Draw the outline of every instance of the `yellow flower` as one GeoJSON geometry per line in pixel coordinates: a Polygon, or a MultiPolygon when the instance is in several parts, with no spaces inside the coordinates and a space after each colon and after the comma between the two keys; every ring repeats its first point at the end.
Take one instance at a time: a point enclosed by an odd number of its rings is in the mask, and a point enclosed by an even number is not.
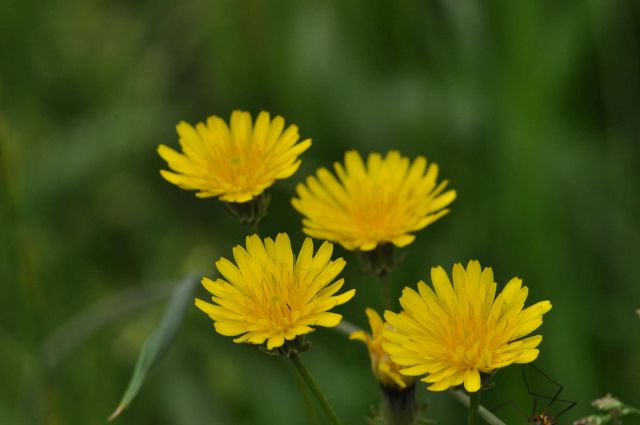
{"type": "Polygon", "coordinates": [[[370,335],[362,331],[356,331],[351,333],[349,337],[352,340],[356,340],[363,341],[367,346],[369,352],[373,374],[382,385],[388,387],[403,389],[411,385],[415,382],[415,377],[404,376],[399,373],[399,366],[392,361],[382,347],[382,338],[383,328],[388,327],[383,321],[378,313],[371,308],[367,308],[366,310],[372,334],[370,335]]]}
{"type": "Polygon", "coordinates": [[[457,197],[454,190],[445,191],[448,181],[437,184],[438,166],[432,162],[427,168],[427,160],[420,156],[411,163],[397,151],[389,151],[384,159],[380,153],[370,154],[365,164],[360,154],[355,151],[345,153],[345,165],[336,162],[334,166],[338,179],[325,168],[318,169],[315,176],[308,177],[305,184],[297,185],[297,198],[292,199],[292,204],[303,216],[304,233],[313,237],[337,242],[349,250],[369,251],[386,243],[391,243],[398,247],[403,247],[411,243],[415,238],[411,233],[422,229],[449,212],[448,205],[457,197]]]}
{"type": "Polygon", "coordinates": [[[466,269],[459,263],[453,266],[453,286],[443,267],[431,268],[431,279],[435,292],[423,282],[418,282],[419,293],[409,288],[404,288],[400,301],[403,311],[398,314],[389,311],[385,312],[385,319],[393,327],[385,329],[383,347],[390,355],[393,361],[402,366],[401,373],[412,376],[429,374],[421,380],[430,384],[428,390],[441,391],[463,383],[467,392],[477,392],[481,386],[480,372],[487,373],[514,363],[526,363],[534,361],[540,352],[537,348],[542,339],[541,335],[525,337],[542,325],[542,316],[552,308],[549,301],[539,302],[527,308],[523,308],[529,291],[519,278],[512,278],[496,298],[496,285],[491,267],[482,269],[478,261],[470,261],[466,269]]]}
{"type": "Polygon", "coordinates": [[[250,114],[246,112],[234,111],[231,116],[230,127],[220,118],[216,116],[209,117],[206,123],[199,123],[194,127],[185,122],[180,122],[177,127],[182,154],[164,145],[158,146],[158,152],[174,172],[162,170],[161,175],[168,181],[184,189],[200,191],[195,195],[202,198],[217,197],[226,202],[244,203],[259,195],[277,179],[283,179],[291,176],[298,168],[300,164],[299,155],[309,148],[311,140],[307,139],[297,144],[299,137],[297,126],[293,125],[284,130],[285,123],[282,117],[276,116],[272,121],[268,112],[260,112],[253,126],[250,114]]]}
{"type": "Polygon", "coordinates": [[[312,239],[306,238],[298,255],[294,257],[289,238],[285,233],[279,233],[275,240],[267,238],[262,241],[257,235],[247,236],[245,248],[239,245],[233,249],[234,263],[224,258],[217,261],[216,266],[222,277],[214,281],[204,276],[202,283],[213,296],[214,305],[196,298],[195,305],[210,316],[218,333],[228,336],[239,336],[233,340],[238,343],[266,344],[269,350],[282,346],[285,341],[313,331],[313,326],[333,327],[338,325],[343,316],[328,311],[334,307],[346,302],[355,295],[354,289],[335,296],[343,285],[344,279],[334,280],[346,265],[343,259],[331,260],[333,248],[332,243],[324,242],[314,256],[312,239]]]}

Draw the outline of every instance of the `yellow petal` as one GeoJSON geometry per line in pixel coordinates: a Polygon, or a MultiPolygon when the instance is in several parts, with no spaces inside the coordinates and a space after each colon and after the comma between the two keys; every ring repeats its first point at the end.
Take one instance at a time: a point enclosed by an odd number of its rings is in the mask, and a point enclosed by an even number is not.
{"type": "Polygon", "coordinates": [[[480,374],[479,374],[478,370],[470,369],[465,372],[464,377],[464,387],[467,392],[476,392],[480,390],[481,384],[480,374]]]}

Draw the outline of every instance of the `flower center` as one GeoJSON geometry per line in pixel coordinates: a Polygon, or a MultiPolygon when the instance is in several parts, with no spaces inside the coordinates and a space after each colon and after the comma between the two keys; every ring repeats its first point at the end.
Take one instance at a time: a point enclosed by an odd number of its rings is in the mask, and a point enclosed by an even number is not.
{"type": "Polygon", "coordinates": [[[458,365],[462,369],[471,369],[488,370],[491,363],[492,352],[488,329],[482,321],[467,317],[465,318],[456,318],[453,322],[453,328],[449,330],[446,340],[447,354],[451,362],[458,365]]]}
{"type": "Polygon", "coordinates": [[[252,144],[248,144],[243,146],[229,146],[220,153],[220,161],[212,161],[216,168],[210,167],[209,172],[219,180],[234,187],[245,188],[252,187],[261,182],[265,171],[265,154],[262,149],[252,144]],[[220,164],[225,164],[226,161],[227,166],[220,166],[220,164]]]}
{"type": "MultiPolygon", "coordinates": [[[[250,303],[253,304],[253,316],[257,323],[271,329],[285,330],[298,320],[301,314],[302,297],[297,280],[292,271],[283,265],[272,273],[266,275],[262,280],[262,284],[253,291],[250,298],[250,303]]],[[[250,321],[254,320],[250,316],[250,321]]]]}
{"type": "Polygon", "coordinates": [[[369,191],[362,191],[362,195],[358,201],[354,203],[352,213],[353,221],[356,227],[360,228],[361,232],[373,239],[378,240],[390,236],[393,219],[397,210],[395,198],[392,194],[381,193],[379,188],[372,187],[369,191]]]}

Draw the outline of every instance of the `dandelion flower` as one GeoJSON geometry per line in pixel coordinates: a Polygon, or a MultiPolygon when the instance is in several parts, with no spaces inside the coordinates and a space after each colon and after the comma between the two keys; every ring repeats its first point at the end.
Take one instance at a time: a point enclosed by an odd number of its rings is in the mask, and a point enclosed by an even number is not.
{"type": "Polygon", "coordinates": [[[437,183],[438,167],[434,162],[429,165],[424,157],[419,157],[412,162],[397,151],[389,151],[385,157],[378,153],[371,153],[365,163],[357,151],[350,151],[345,154],[344,166],[336,162],[334,166],[337,178],[325,168],[318,169],[315,176],[308,177],[305,184],[297,185],[297,198],[292,199],[292,206],[304,216],[303,221],[304,232],[310,236],[339,243],[348,250],[370,251],[383,244],[390,243],[398,247],[403,247],[411,243],[415,238],[411,233],[421,230],[449,212],[446,208],[457,196],[454,190],[445,191],[448,181],[437,183]]]}
{"type": "Polygon", "coordinates": [[[383,329],[388,326],[376,311],[367,307],[366,312],[371,330],[371,336],[363,331],[356,331],[351,333],[349,337],[352,340],[358,340],[364,342],[367,346],[369,352],[373,374],[376,378],[383,386],[401,390],[413,384],[416,380],[414,377],[401,375],[399,371],[399,366],[392,361],[382,347],[382,339],[383,329]]]}
{"type": "Polygon", "coordinates": [[[528,363],[534,361],[540,352],[537,348],[542,339],[541,335],[526,337],[542,324],[542,316],[552,308],[549,301],[539,302],[529,307],[523,308],[529,291],[519,278],[512,278],[496,298],[496,285],[491,267],[482,269],[478,261],[470,261],[465,269],[460,263],[453,266],[453,286],[443,267],[431,268],[431,279],[435,292],[423,282],[418,282],[418,292],[409,288],[404,288],[400,301],[403,311],[398,314],[389,311],[385,312],[385,319],[393,327],[385,329],[383,346],[393,361],[402,366],[401,373],[411,376],[428,375],[421,380],[430,384],[428,390],[441,391],[462,384],[468,392],[477,392],[481,386],[481,373],[486,374],[514,363],[528,363]]]}
{"type": "Polygon", "coordinates": [[[215,265],[223,277],[214,281],[204,276],[202,284],[212,295],[213,304],[197,299],[194,304],[213,319],[216,332],[226,336],[235,336],[234,343],[266,344],[269,350],[282,346],[284,342],[313,331],[315,326],[333,327],[338,325],[342,316],[328,310],[349,300],[356,294],[354,289],[336,295],[343,285],[344,279],[334,280],[346,265],[344,259],[331,260],[333,248],[332,243],[324,242],[315,254],[311,238],[305,240],[298,255],[294,257],[289,238],[285,233],[279,233],[275,241],[268,237],[262,241],[257,235],[247,236],[246,248],[239,245],[233,249],[234,263],[222,257],[215,265]]]}
{"type": "Polygon", "coordinates": [[[197,190],[196,196],[201,198],[218,197],[224,202],[242,203],[247,202],[259,195],[278,179],[289,178],[299,167],[301,161],[297,158],[312,144],[309,138],[297,144],[299,137],[297,125],[290,125],[285,131],[285,120],[277,115],[272,121],[268,112],[261,112],[253,125],[249,112],[235,111],[231,114],[230,127],[220,118],[216,116],[209,117],[206,123],[199,123],[194,127],[185,122],[181,122],[176,126],[183,153],[179,153],[163,144],[158,147],[158,153],[173,171],[162,170],[161,174],[167,181],[187,190],[197,190]]]}

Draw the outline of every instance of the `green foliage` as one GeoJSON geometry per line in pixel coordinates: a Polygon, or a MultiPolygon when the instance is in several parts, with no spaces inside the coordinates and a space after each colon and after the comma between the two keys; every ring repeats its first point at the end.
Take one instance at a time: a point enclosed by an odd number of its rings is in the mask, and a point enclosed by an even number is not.
{"type": "Polygon", "coordinates": [[[627,405],[609,394],[608,394],[601,398],[594,400],[591,405],[604,413],[599,414],[589,415],[588,417],[582,418],[574,422],[574,425],[600,425],[609,424],[618,425],[623,423],[623,418],[627,416],[640,415],[640,409],[627,405]]]}
{"type": "Polygon", "coordinates": [[[115,419],[127,408],[139,392],[149,373],[165,355],[177,336],[186,308],[192,305],[196,286],[200,279],[191,277],[177,284],[171,295],[161,321],[155,331],[145,342],[140,352],[132,377],[124,394],[115,411],[110,415],[109,420],[115,419]]]}
{"type": "MultiPolygon", "coordinates": [[[[0,3],[0,296],[0,375],[7,384],[0,388],[0,424],[102,424],[123,391],[142,344],[160,322],[161,309],[145,304],[106,321],[71,348],[52,369],[47,364],[44,345],[62,325],[115,294],[155,281],[214,274],[214,261],[244,239],[248,229],[230,219],[219,202],[201,200],[164,182],[157,173],[163,164],[154,150],[159,143],[177,146],[175,126],[180,119],[195,122],[213,113],[226,117],[236,108],[281,114],[315,142],[302,157],[302,168],[291,178],[274,186],[270,211],[260,228],[264,236],[284,231],[301,241],[300,218],[288,205],[295,184],[317,169],[341,158],[345,149],[383,152],[394,147],[410,157],[420,153],[437,162],[458,193],[450,215],[417,235],[417,241],[400,254],[407,257],[388,277],[394,293],[427,277],[430,266],[475,258],[493,266],[500,284],[518,274],[530,289],[530,301],[549,299],[555,306],[544,321],[540,361],[544,370],[564,385],[563,397],[580,402],[560,419],[568,421],[591,413],[587,401],[608,390],[635,405],[640,384],[640,334],[632,327],[640,288],[637,281],[637,248],[640,244],[640,191],[638,2],[624,0],[475,2],[469,1],[324,2],[247,0],[167,1],[8,0],[0,3]]],[[[298,425],[305,414],[290,365],[216,335],[203,315],[187,307],[179,342],[150,377],[121,423],[172,425],[200,423],[298,425]]],[[[304,358],[345,423],[360,423],[379,394],[363,348],[327,330],[310,335],[315,347],[304,358]]],[[[507,423],[525,423],[531,404],[517,369],[498,372],[495,388],[482,397],[487,407],[514,400],[498,414],[507,423]]],[[[358,288],[356,300],[340,310],[350,322],[365,326],[364,306],[381,307],[375,279],[361,277],[356,257],[339,251],[347,259],[346,286],[358,288]]],[[[421,401],[429,398],[429,416],[444,425],[463,423],[464,410],[447,397],[416,388],[421,401]]]]}

